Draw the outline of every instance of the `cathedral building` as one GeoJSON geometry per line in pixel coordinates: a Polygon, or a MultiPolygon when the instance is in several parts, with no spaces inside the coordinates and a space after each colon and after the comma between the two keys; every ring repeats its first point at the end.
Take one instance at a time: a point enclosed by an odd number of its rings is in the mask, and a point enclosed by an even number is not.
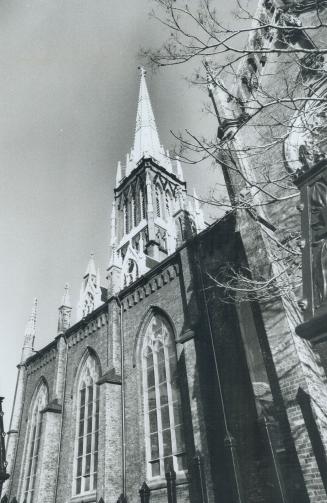
{"type": "MultiPolygon", "coordinates": [[[[269,263],[263,227],[268,228],[268,221],[246,212],[239,215],[231,213],[209,226],[205,223],[196,195],[188,196],[180,160],[172,160],[160,142],[146,83],[145,72],[141,69],[134,144],[124,163],[118,163],[111,217],[111,247],[105,288],[101,283],[100,274],[91,255],[82,283],[75,320],[67,285],[59,308],[57,333],[50,343],[38,351],[34,350],[37,309],[36,300],[26,328],[7,443],[8,479],[4,486],[3,498],[21,503],[113,503],[120,502],[237,503],[302,503],[326,501],[324,472],[324,436],[312,397],[324,399],[324,370],[310,344],[296,335],[287,307],[280,297],[265,303],[230,300],[223,286],[213,281],[228,262],[242,264],[254,269],[269,263]]],[[[219,102],[221,114],[226,113],[223,96],[211,87],[211,98],[219,102]]],[[[223,134],[236,123],[226,117],[223,134]]]]}

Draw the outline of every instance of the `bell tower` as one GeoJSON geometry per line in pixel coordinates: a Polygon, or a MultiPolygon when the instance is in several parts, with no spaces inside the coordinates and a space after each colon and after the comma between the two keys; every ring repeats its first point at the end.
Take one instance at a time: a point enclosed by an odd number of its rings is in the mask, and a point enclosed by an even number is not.
{"type": "Polygon", "coordinates": [[[174,252],[181,242],[203,228],[203,216],[197,205],[187,203],[186,185],[179,160],[171,160],[168,152],[161,145],[146,83],[145,70],[140,67],[140,86],[137,109],[135,134],[133,147],[126,157],[125,166],[118,162],[111,221],[111,256],[108,270],[109,294],[113,294],[127,286],[169,255],[174,252]]]}

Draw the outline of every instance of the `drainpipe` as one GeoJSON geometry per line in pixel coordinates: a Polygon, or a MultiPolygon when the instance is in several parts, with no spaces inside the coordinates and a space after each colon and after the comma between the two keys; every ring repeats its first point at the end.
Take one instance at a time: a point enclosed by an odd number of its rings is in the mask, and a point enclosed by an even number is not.
{"type": "Polygon", "coordinates": [[[121,426],[122,438],[122,495],[126,497],[126,446],[125,423],[125,388],[124,365],[124,347],[123,324],[123,307],[121,302],[118,296],[113,296],[117,302],[120,309],[120,346],[121,350],[120,354],[121,360],[121,404],[122,422],[121,426]]]}

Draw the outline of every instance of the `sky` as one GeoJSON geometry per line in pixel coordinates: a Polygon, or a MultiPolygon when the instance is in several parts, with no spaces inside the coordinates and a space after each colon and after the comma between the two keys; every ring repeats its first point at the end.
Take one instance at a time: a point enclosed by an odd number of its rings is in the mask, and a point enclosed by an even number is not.
{"type": "MultiPolygon", "coordinates": [[[[95,254],[96,264],[100,267],[103,286],[109,253],[110,212],[117,162],[124,159],[133,142],[139,82],[138,66],[142,61],[139,55],[141,47],[158,47],[167,34],[148,14],[153,5],[151,0],[2,0],[0,4],[0,166],[0,257],[2,286],[0,293],[1,314],[0,319],[0,395],[4,396],[5,428],[9,428],[9,421],[25,327],[35,298],[39,299],[35,348],[39,349],[56,337],[58,310],[66,282],[70,283],[74,322],[81,282],[91,252],[95,254]]],[[[162,70],[153,75],[148,71],[147,81],[161,142],[167,148],[172,148],[176,142],[171,132],[189,130],[214,137],[217,125],[202,111],[207,97],[202,91],[192,88],[184,78],[188,72],[181,66],[162,70]]],[[[211,188],[222,182],[219,172],[208,165],[204,168],[185,166],[184,173],[190,192],[196,187],[199,195],[205,197],[211,188]]],[[[231,4],[217,0],[222,17],[230,16],[231,4]]]]}

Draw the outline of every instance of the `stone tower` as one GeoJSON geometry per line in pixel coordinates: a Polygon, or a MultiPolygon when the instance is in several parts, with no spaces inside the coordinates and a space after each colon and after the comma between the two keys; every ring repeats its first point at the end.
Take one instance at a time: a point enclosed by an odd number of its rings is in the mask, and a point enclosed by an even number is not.
{"type": "Polygon", "coordinates": [[[145,71],[142,67],[137,111],[134,144],[126,159],[125,166],[118,162],[111,221],[111,256],[108,270],[109,294],[115,293],[127,286],[173,252],[188,237],[204,228],[203,216],[195,196],[192,202],[187,201],[186,187],[179,159],[172,160],[160,142],[145,78],[145,71]]]}

